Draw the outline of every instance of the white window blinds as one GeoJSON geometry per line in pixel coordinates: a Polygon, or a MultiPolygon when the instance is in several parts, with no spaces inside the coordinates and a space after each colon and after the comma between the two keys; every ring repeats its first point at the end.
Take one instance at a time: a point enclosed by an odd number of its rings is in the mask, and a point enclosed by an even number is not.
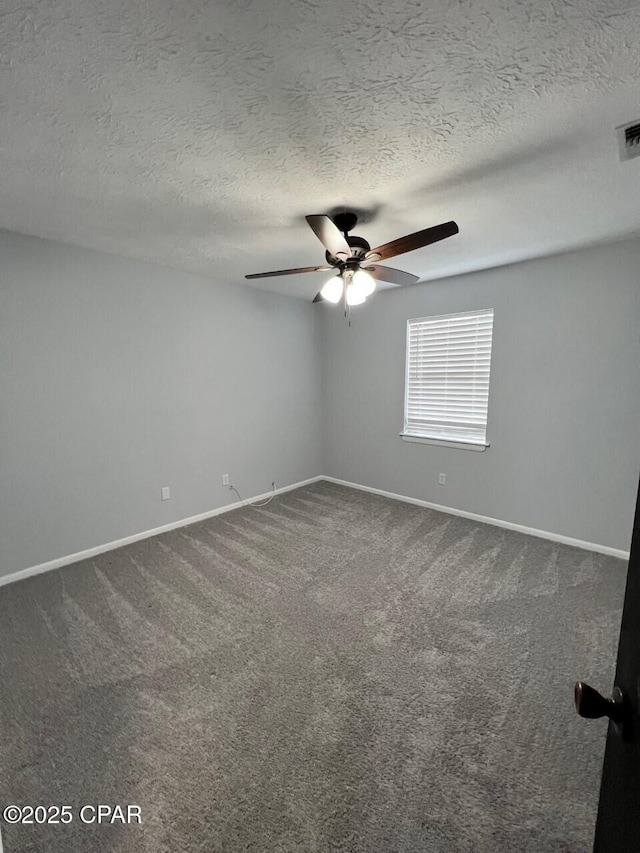
{"type": "Polygon", "coordinates": [[[405,395],[404,435],[447,441],[481,445],[486,445],[486,434],[493,321],[493,309],[409,320],[407,331],[407,357],[405,395]]]}

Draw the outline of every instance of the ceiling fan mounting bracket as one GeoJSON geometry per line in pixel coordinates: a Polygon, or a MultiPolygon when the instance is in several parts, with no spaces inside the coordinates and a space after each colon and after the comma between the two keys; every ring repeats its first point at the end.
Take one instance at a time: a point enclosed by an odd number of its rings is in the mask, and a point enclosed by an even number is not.
{"type": "Polygon", "coordinates": [[[352,212],[344,212],[333,215],[332,220],[338,229],[345,235],[356,226],[358,219],[357,215],[352,212]]]}

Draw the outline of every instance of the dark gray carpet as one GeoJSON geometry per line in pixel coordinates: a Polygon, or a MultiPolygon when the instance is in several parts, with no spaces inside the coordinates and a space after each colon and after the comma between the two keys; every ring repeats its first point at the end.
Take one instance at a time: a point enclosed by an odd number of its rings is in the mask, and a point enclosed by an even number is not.
{"type": "Polygon", "coordinates": [[[580,721],[572,707],[572,682],[579,676],[606,690],[612,679],[626,567],[621,561],[322,482],[279,497],[263,510],[238,510],[0,590],[0,804],[139,804],[143,826],[83,826],[76,815],[70,826],[3,828],[5,853],[192,853],[368,851],[532,851],[590,851],[605,733],[603,721],[580,721]]]}

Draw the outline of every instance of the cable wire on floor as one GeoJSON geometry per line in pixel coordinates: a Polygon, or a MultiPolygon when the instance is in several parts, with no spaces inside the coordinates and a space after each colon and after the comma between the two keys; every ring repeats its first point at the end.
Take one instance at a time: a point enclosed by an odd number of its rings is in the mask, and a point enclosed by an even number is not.
{"type": "Polygon", "coordinates": [[[263,502],[257,503],[252,503],[244,499],[236,487],[232,485],[229,486],[229,490],[233,490],[238,496],[243,506],[249,506],[255,508],[260,508],[265,506],[271,502],[275,496],[276,485],[274,480],[272,483],[272,493],[268,499],[263,502]]]}

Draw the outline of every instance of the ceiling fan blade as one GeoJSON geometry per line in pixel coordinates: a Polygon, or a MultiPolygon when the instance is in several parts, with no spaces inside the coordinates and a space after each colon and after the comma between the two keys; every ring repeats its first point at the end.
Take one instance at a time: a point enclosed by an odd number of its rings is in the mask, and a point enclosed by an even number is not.
{"type": "Polygon", "coordinates": [[[366,253],[365,258],[370,257],[374,260],[384,260],[431,244],[456,234],[460,230],[453,220],[397,239],[377,247],[366,253]]]}
{"type": "Polygon", "coordinates": [[[340,257],[349,258],[352,254],[351,248],[343,235],[331,219],[325,215],[307,215],[306,219],[309,225],[332,257],[340,257]]]}
{"type": "Polygon", "coordinates": [[[313,304],[325,301],[323,297],[322,296],[321,292],[318,292],[315,297],[312,301],[313,304]]]}
{"type": "Polygon", "coordinates": [[[420,280],[419,276],[414,275],[401,270],[376,264],[361,268],[370,274],[376,279],[392,283],[398,285],[411,285],[416,283],[420,280]]]}
{"type": "Polygon", "coordinates": [[[303,268],[298,268],[267,272],[245,275],[245,279],[253,279],[257,278],[278,276],[311,272],[320,271],[330,271],[334,269],[333,267],[325,265],[321,266],[315,266],[303,268]]]}

